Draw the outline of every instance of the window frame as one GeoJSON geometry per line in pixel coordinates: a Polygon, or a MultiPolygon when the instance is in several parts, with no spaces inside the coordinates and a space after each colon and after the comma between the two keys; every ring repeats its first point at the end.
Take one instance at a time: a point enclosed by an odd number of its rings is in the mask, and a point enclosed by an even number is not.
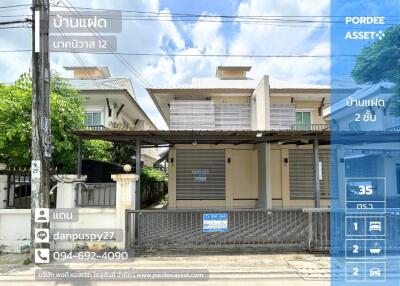
{"type": "Polygon", "coordinates": [[[100,126],[104,125],[104,118],[103,111],[101,110],[85,110],[84,113],[85,118],[84,121],[84,125],[88,127],[89,126],[100,126]],[[100,124],[98,125],[94,125],[93,115],[94,114],[96,113],[99,113],[100,115],[100,124]],[[93,124],[86,124],[86,118],[87,114],[91,114],[91,123],[93,124]]]}

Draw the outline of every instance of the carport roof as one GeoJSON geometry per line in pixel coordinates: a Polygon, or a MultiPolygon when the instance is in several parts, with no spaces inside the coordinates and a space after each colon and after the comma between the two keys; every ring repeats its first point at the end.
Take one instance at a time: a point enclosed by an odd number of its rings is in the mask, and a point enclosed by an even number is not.
{"type": "MultiPolygon", "coordinates": [[[[279,144],[297,144],[299,145],[312,143],[312,139],[318,139],[321,145],[331,144],[331,132],[327,130],[319,131],[230,131],[208,130],[204,131],[182,130],[147,130],[143,131],[127,130],[118,130],[107,129],[103,130],[81,130],[72,132],[84,140],[102,140],[130,144],[134,143],[137,139],[141,140],[143,146],[155,146],[185,144],[211,144],[215,145],[224,144],[233,144],[237,145],[244,144],[272,143],[279,144]]],[[[374,143],[378,143],[398,141],[398,132],[335,132],[335,143],[357,143],[358,140],[361,143],[369,142],[374,143]]]]}

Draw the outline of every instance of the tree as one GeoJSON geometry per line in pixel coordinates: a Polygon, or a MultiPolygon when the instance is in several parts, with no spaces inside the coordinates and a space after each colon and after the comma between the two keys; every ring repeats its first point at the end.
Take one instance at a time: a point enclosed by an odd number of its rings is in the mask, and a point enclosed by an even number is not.
{"type": "Polygon", "coordinates": [[[385,35],[382,39],[375,42],[371,45],[363,49],[356,61],[356,63],[352,71],[352,75],[358,83],[367,83],[376,84],[385,81],[394,83],[396,86],[396,95],[392,97],[389,103],[391,107],[391,113],[395,116],[400,116],[400,25],[396,25],[386,30],[385,35]]]}
{"type": "MultiPolygon", "coordinates": [[[[0,84],[0,161],[5,163],[12,168],[29,168],[31,157],[30,151],[31,137],[31,113],[32,91],[31,78],[29,74],[23,74],[13,85],[4,85],[0,84]]],[[[52,76],[51,87],[51,113],[52,135],[52,144],[54,148],[54,152],[52,156],[53,167],[57,167],[60,173],[66,173],[75,172],[76,168],[78,141],[71,131],[82,128],[84,119],[83,98],[78,91],[73,88],[65,81],[56,75],[52,76]]],[[[87,156],[96,159],[107,159],[105,152],[107,146],[111,148],[111,143],[105,142],[101,144],[94,142],[89,142],[85,145],[87,156]]]]}

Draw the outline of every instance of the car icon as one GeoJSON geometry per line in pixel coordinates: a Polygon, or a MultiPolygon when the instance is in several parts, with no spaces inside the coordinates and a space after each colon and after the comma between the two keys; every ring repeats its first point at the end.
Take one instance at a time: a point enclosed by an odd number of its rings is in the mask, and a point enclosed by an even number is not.
{"type": "Polygon", "coordinates": [[[381,276],[381,272],[379,268],[375,267],[373,269],[372,267],[369,271],[369,276],[372,277],[379,277],[381,276]]]}

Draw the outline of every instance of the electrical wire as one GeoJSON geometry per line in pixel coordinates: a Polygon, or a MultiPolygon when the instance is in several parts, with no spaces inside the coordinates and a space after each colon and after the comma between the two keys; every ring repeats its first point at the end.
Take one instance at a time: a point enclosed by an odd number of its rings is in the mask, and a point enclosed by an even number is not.
{"type": "MultiPolygon", "coordinates": [[[[253,54],[183,54],[161,53],[139,53],[117,52],[91,52],[55,51],[51,52],[54,53],[62,53],[83,54],[106,55],[113,55],[136,56],[144,56],[167,57],[228,57],[251,58],[331,58],[354,57],[359,56],[355,54],[345,54],[323,55],[293,55],[277,54],[273,55],[253,54]]],[[[31,52],[31,49],[21,49],[19,50],[0,50],[0,53],[10,53],[27,52],[31,52]]]]}
{"type": "MultiPolygon", "coordinates": [[[[112,52],[108,54],[113,54],[120,62],[132,72],[145,88],[150,87],[151,85],[132,65],[121,55],[118,53],[112,52]]],[[[74,9],[77,14],[82,15],[77,11],[75,7],[73,7],[71,3],[67,0],[65,0],[70,6],[71,7],[67,7],[64,2],[61,0],[60,1],[70,12],[71,10],[70,8],[74,9]]],[[[93,28],[91,28],[91,33],[100,39],[105,39],[93,28]]]]}

